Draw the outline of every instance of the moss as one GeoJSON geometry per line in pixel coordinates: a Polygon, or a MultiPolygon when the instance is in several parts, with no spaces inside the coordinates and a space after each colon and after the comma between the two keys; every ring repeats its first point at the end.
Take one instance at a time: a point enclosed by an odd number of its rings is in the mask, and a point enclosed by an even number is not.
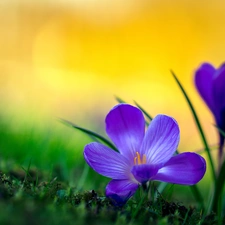
{"type": "Polygon", "coordinates": [[[0,220],[0,224],[53,224],[95,224],[97,225],[106,224],[179,224],[206,224],[219,224],[216,215],[212,213],[203,219],[201,213],[192,207],[186,207],[180,203],[170,202],[166,201],[160,194],[154,202],[147,199],[140,205],[134,197],[123,207],[115,207],[110,200],[100,195],[94,190],[79,192],[75,187],[70,187],[64,183],[60,182],[55,178],[50,181],[46,181],[43,175],[39,176],[43,179],[38,180],[33,178],[37,175],[34,171],[32,174],[26,173],[20,176],[15,177],[10,171],[9,175],[0,172],[0,207],[1,211],[0,220]]]}

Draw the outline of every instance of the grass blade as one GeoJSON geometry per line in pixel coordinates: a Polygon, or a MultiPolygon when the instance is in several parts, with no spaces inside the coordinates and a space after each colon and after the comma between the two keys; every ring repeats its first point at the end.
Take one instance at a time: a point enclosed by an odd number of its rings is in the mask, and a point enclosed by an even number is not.
{"type": "MultiPolygon", "coordinates": [[[[222,194],[225,181],[224,177],[225,171],[225,159],[220,169],[216,184],[216,186],[213,199],[212,206],[212,210],[217,213],[218,213],[219,216],[221,216],[222,204],[222,194]]],[[[217,128],[221,135],[225,137],[225,132],[216,125],[213,125],[217,128]]]]}
{"type": "Polygon", "coordinates": [[[30,159],[27,169],[25,169],[22,165],[21,169],[22,168],[26,174],[25,173],[24,183],[26,181],[28,177],[32,178],[32,175],[31,177],[29,170],[30,172],[31,163],[32,159],[30,159]]]}
{"type": "Polygon", "coordinates": [[[141,110],[144,114],[149,120],[150,121],[154,118],[148,114],[146,110],[142,109],[144,108],[142,107],[135,101],[134,100],[135,105],[139,108],[141,109],[141,110]]]}
{"type": "Polygon", "coordinates": [[[101,141],[107,145],[114,150],[118,152],[117,148],[108,140],[102,136],[94,132],[84,128],[78,126],[66,120],[62,119],[60,119],[61,122],[74,128],[81,131],[86,134],[94,137],[101,141]]]}
{"type": "Polygon", "coordinates": [[[204,146],[205,146],[205,150],[207,154],[210,163],[213,179],[215,183],[216,180],[216,176],[215,169],[211,155],[209,146],[207,142],[206,138],[201,125],[196,112],[190,100],[190,99],[187,94],[180,82],[172,70],[171,72],[174,78],[181,90],[190,108],[196,124],[198,129],[204,146]]]}
{"type": "Polygon", "coordinates": [[[118,102],[119,103],[126,103],[124,100],[117,96],[115,96],[115,98],[118,102]]]}
{"type": "Polygon", "coordinates": [[[214,125],[218,130],[220,134],[221,132],[221,134],[225,139],[225,132],[216,125],[214,123],[214,125]]]}
{"type": "Polygon", "coordinates": [[[224,177],[225,171],[225,159],[221,167],[220,172],[217,179],[212,203],[212,210],[218,214],[216,215],[220,215],[222,213],[217,211],[221,211],[222,198],[222,194],[225,181],[224,177]]]}
{"type": "Polygon", "coordinates": [[[160,183],[157,188],[157,192],[155,192],[155,194],[154,198],[156,198],[158,194],[162,194],[162,193],[168,185],[168,183],[164,182],[160,182],[160,183]]]}
{"type": "Polygon", "coordinates": [[[204,200],[201,193],[198,188],[197,185],[194,185],[190,186],[190,188],[194,196],[194,197],[199,204],[203,212],[205,212],[204,200]]]}
{"type": "MultiPolygon", "coordinates": [[[[199,204],[200,205],[202,210],[205,211],[204,200],[204,198],[203,198],[201,193],[198,188],[197,185],[191,185],[193,186],[189,186],[195,199],[199,204]]],[[[176,154],[179,154],[178,148],[176,151],[176,154]]]]}
{"type": "Polygon", "coordinates": [[[83,171],[77,185],[77,190],[78,190],[80,191],[84,186],[86,179],[87,179],[90,168],[90,166],[86,163],[85,163],[83,171]]]}

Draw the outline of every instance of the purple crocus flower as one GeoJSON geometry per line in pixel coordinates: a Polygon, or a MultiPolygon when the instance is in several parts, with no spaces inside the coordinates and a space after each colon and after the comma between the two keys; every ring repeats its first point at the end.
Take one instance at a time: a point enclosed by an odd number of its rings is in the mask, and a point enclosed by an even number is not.
{"type": "MultiPolygon", "coordinates": [[[[195,84],[199,93],[204,100],[207,105],[212,112],[215,118],[215,121],[218,127],[225,132],[225,64],[224,64],[216,70],[211,64],[207,63],[203,63],[197,70],[195,74],[195,84]]],[[[224,142],[224,136],[219,133],[220,142],[219,145],[219,161],[221,161],[222,157],[224,142]]]]}
{"type": "Polygon", "coordinates": [[[106,188],[106,196],[112,199],[117,204],[122,205],[133,195],[140,185],[145,185],[148,181],[155,180],[185,185],[192,185],[201,180],[206,170],[206,164],[204,159],[197,154],[188,152],[173,156],[177,148],[179,142],[180,136],[179,128],[177,122],[171,117],[164,115],[157,115],[151,122],[145,133],[145,121],[142,111],[136,107],[126,104],[118,104],[110,111],[106,117],[106,133],[114,143],[120,152],[117,152],[102,144],[96,142],[86,145],[84,151],[84,157],[87,163],[97,172],[102,175],[112,179],[108,184],[106,188]]]}

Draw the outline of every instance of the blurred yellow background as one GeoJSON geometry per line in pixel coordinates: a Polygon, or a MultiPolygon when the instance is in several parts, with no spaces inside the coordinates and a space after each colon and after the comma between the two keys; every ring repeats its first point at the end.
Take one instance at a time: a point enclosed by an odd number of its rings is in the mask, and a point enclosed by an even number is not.
{"type": "Polygon", "coordinates": [[[191,114],[185,101],[171,74],[170,69],[174,71],[188,92],[199,115],[211,144],[215,144],[217,140],[216,133],[212,125],[213,119],[209,111],[196,92],[193,82],[193,75],[196,68],[204,61],[208,61],[218,66],[224,61],[225,47],[225,2],[221,0],[210,1],[206,0],[95,0],[41,0],[0,0],[0,85],[1,111],[20,120],[29,120],[39,123],[59,117],[73,121],[82,126],[90,128],[96,123],[95,117],[103,125],[104,117],[111,107],[116,104],[114,96],[118,96],[130,103],[135,100],[154,116],[159,113],[171,115],[178,121],[181,131],[181,149],[190,150],[189,145],[201,148],[201,144],[191,114]]]}

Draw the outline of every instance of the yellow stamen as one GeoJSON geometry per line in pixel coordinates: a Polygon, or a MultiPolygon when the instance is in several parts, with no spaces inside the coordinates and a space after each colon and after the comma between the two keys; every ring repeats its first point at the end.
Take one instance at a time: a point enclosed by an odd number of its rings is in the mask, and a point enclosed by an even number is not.
{"type": "Polygon", "coordinates": [[[136,152],[138,164],[139,166],[141,164],[141,160],[140,155],[138,152],[136,152]]]}
{"type": "Polygon", "coordinates": [[[140,155],[139,152],[136,152],[136,156],[134,158],[134,165],[137,165],[146,164],[146,155],[144,154],[142,158],[142,160],[140,155]]]}
{"type": "Polygon", "coordinates": [[[146,164],[147,161],[145,153],[142,158],[142,164],[146,164]]]}

